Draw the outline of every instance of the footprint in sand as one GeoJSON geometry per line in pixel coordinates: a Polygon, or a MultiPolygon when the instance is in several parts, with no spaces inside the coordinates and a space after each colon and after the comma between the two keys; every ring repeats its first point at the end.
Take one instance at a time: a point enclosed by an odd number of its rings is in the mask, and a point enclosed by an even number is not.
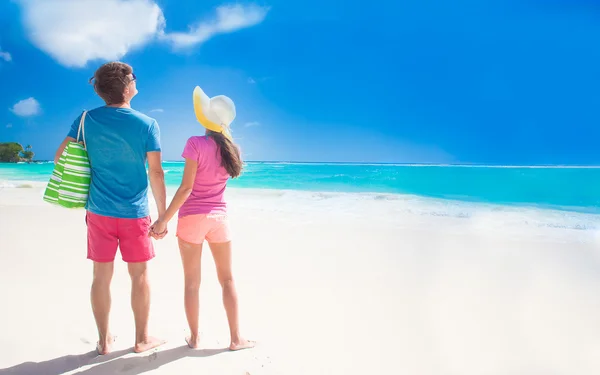
{"type": "Polygon", "coordinates": [[[121,372],[126,372],[131,370],[135,368],[136,366],[133,364],[126,364],[122,367],[121,372]]]}

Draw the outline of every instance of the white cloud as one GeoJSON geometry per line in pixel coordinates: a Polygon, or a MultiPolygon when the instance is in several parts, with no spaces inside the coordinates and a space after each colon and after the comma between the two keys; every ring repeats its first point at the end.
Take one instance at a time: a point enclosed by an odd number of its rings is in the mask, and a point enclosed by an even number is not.
{"type": "Polygon", "coordinates": [[[96,60],[106,61],[111,60],[119,60],[129,52],[142,47],[153,40],[158,40],[169,43],[178,48],[196,45],[204,42],[215,35],[232,32],[258,24],[264,20],[269,8],[256,5],[224,5],[216,8],[216,13],[213,17],[198,23],[187,32],[166,33],[164,30],[166,23],[162,10],[154,0],[14,0],[22,6],[23,22],[29,38],[34,45],[51,56],[62,65],[70,67],[84,67],[88,62],[96,60]]]}
{"type": "Polygon", "coordinates": [[[253,122],[248,122],[244,124],[244,127],[250,127],[259,126],[260,124],[260,123],[256,121],[251,121],[253,122]]]}
{"type": "Polygon", "coordinates": [[[6,125],[6,128],[12,128],[13,126],[13,125],[9,123],[9,124],[6,125]]]}
{"type": "Polygon", "coordinates": [[[246,5],[237,4],[235,5],[224,5],[216,8],[216,17],[200,22],[195,26],[190,28],[189,32],[185,33],[181,32],[165,33],[161,36],[166,40],[170,41],[175,47],[180,48],[188,47],[203,43],[214,36],[220,34],[229,33],[256,25],[262,22],[265,18],[269,10],[269,7],[262,7],[254,4],[246,5]]]}
{"type": "Polygon", "coordinates": [[[2,59],[7,62],[13,61],[12,60],[12,58],[11,54],[5,51],[2,51],[1,47],[0,50],[0,59],[2,59]]]}
{"type": "Polygon", "coordinates": [[[153,109],[149,111],[152,112],[160,112],[160,113],[164,112],[164,109],[158,108],[157,109],[153,109]]]}
{"type": "Polygon", "coordinates": [[[251,84],[255,84],[256,82],[256,80],[255,80],[251,77],[248,78],[248,83],[251,84]]]}
{"type": "Polygon", "coordinates": [[[38,101],[35,98],[31,97],[17,102],[10,110],[17,115],[22,117],[26,117],[33,116],[39,114],[41,109],[38,101]]]}
{"type": "Polygon", "coordinates": [[[164,17],[161,9],[154,1],[149,0],[18,0],[23,9],[23,20],[31,42],[65,66],[82,67],[92,60],[118,60],[131,50],[142,46],[154,38],[164,26],[164,17]]]}

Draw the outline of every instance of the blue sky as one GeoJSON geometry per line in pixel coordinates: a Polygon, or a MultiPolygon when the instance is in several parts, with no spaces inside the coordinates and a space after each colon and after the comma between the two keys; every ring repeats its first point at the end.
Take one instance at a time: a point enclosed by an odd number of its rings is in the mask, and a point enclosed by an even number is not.
{"type": "Polygon", "coordinates": [[[103,61],[118,59],[133,65],[140,93],[133,101],[133,107],[154,117],[161,126],[165,159],[178,159],[187,137],[203,132],[193,116],[191,90],[198,84],[211,96],[225,93],[235,101],[238,115],[232,127],[247,160],[519,164],[600,164],[600,22],[600,1],[566,0],[472,0],[342,1],[326,0],[238,2],[175,0],[76,0],[17,0],[0,2],[0,141],[16,141],[33,146],[38,158],[49,159],[80,111],[103,105],[86,81],[103,61]]]}

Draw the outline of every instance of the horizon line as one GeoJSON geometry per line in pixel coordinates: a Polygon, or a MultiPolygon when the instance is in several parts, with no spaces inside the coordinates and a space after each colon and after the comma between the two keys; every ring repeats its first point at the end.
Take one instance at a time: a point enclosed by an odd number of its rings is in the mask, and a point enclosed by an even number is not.
{"type": "MultiPolygon", "coordinates": [[[[247,163],[283,164],[329,164],[352,165],[378,165],[401,166],[440,166],[463,167],[493,167],[516,168],[546,168],[550,167],[577,168],[600,168],[600,165],[580,165],[558,164],[533,164],[529,165],[509,164],[495,164],[473,163],[428,163],[408,162],[404,163],[400,162],[357,162],[335,161],[286,161],[264,160],[248,160],[247,163]]],[[[163,160],[163,162],[183,162],[185,161],[180,159],[178,160],[163,160]]]]}
{"type": "MultiPolygon", "coordinates": [[[[559,164],[533,164],[529,165],[511,164],[496,164],[474,163],[445,163],[391,162],[363,162],[341,161],[295,161],[273,160],[249,160],[244,163],[282,164],[315,164],[360,165],[377,165],[400,166],[404,166],[457,167],[478,167],[501,168],[590,168],[595,169],[600,168],[600,165],[581,165],[559,164]]],[[[168,160],[166,159],[161,162],[176,163],[183,163],[185,160],[179,159],[168,160]]],[[[34,160],[30,163],[51,162],[54,160],[46,159],[34,160]]],[[[18,164],[7,162],[0,162],[2,164],[18,164]]]]}

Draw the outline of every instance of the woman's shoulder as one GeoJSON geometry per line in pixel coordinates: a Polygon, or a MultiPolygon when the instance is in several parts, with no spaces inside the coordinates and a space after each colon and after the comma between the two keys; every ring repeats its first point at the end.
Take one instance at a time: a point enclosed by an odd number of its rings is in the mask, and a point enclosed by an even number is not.
{"type": "Polygon", "coordinates": [[[211,147],[210,141],[204,136],[190,136],[186,142],[184,150],[188,151],[192,151],[196,154],[206,150],[207,148],[211,147]]]}
{"type": "Polygon", "coordinates": [[[188,144],[201,145],[206,144],[207,141],[205,136],[193,136],[189,137],[186,143],[188,144]]]}
{"type": "Polygon", "coordinates": [[[192,144],[200,146],[206,146],[204,147],[216,145],[215,144],[215,143],[209,136],[203,135],[201,136],[192,136],[188,138],[187,142],[188,144],[192,144]]]}

